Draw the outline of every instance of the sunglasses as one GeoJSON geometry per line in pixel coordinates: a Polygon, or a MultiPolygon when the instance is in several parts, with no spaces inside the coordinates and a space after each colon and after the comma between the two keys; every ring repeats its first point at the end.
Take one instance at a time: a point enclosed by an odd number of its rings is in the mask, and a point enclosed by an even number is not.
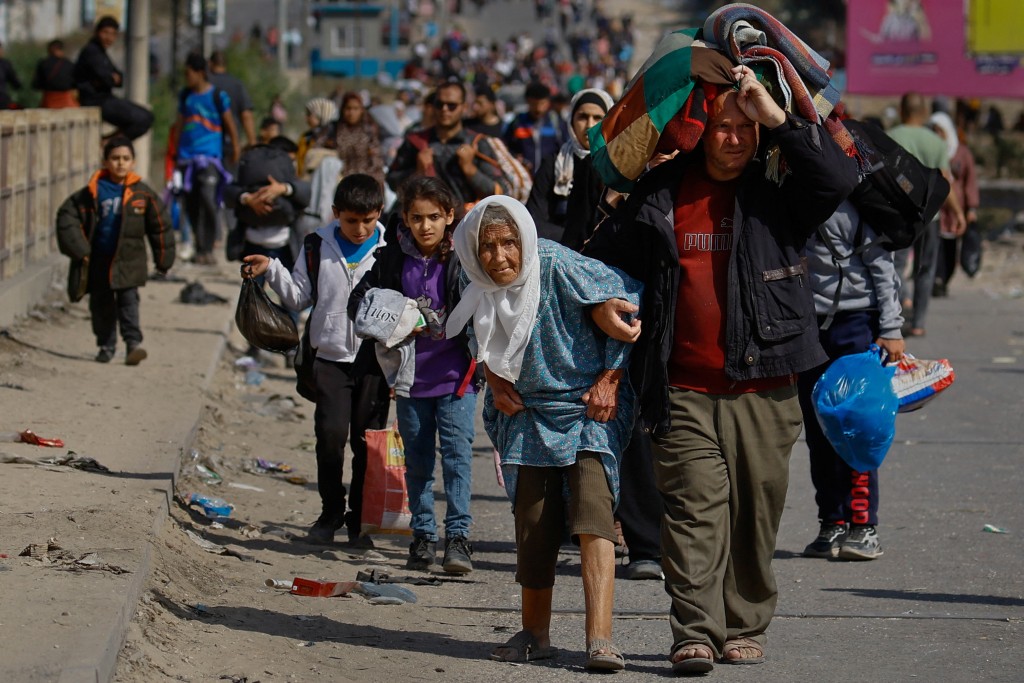
{"type": "Polygon", "coordinates": [[[448,111],[455,111],[464,104],[461,102],[449,102],[439,101],[435,105],[440,109],[444,109],[448,111]]]}

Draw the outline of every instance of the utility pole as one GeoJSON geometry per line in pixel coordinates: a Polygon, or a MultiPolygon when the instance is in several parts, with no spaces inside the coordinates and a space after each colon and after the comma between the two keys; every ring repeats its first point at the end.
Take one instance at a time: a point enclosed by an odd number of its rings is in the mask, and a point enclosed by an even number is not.
{"type": "Polygon", "coordinates": [[[172,92],[177,90],[179,69],[178,64],[179,21],[180,15],[180,0],[172,0],[171,5],[171,39],[169,63],[168,67],[169,80],[172,92]]]}
{"type": "MultiPolygon", "coordinates": [[[[149,73],[150,69],[149,48],[150,13],[150,0],[129,0],[128,7],[128,79],[126,90],[127,99],[144,106],[149,105],[149,73]]],[[[149,168],[151,141],[151,133],[145,135],[134,142],[136,154],[136,169],[144,178],[149,176],[149,168]]]]}

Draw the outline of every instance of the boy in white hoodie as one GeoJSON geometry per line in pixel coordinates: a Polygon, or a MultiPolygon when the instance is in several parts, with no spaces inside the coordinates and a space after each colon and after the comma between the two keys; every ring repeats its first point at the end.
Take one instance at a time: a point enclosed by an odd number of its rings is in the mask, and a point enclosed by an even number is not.
{"type": "MultiPolygon", "coordinates": [[[[374,357],[373,343],[362,344],[346,311],[351,291],[373,264],[375,250],[384,244],[384,228],[379,221],[384,201],[383,189],[377,180],[363,173],[346,176],[337,186],[333,204],[334,221],[316,231],[321,240],[315,304],[310,316],[310,343],[316,350],[313,374],[316,387],[315,428],[319,491],[323,512],[308,533],[310,542],[332,544],[336,530],[347,526],[349,544],[372,547],[369,537],[361,537],[362,491],[367,459],[365,430],[384,428],[389,410],[389,390],[374,357]],[[350,492],[341,481],[345,443],[350,440],[353,455],[350,492]],[[349,511],[345,512],[347,492],[349,511]]],[[[305,258],[298,258],[291,273],[279,260],[260,255],[247,256],[245,278],[266,274],[267,281],[286,306],[298,312],[313,303],[314,287],[310,281],[305,258]]]]}

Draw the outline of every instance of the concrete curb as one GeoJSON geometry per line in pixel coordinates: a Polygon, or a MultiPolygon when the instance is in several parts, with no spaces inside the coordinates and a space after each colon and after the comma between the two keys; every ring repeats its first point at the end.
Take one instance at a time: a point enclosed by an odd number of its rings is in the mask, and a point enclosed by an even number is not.
{"type": "MultiPolygon", "coordinates": [[[[126,638],[129,627],[153,569],[154,541],[158,537],[169,514],[173,499],[175,484],[178,480],[181,454],[191,447],[195,440],[205,412],[204,402],[200,401],[192,426],[182,440],[181,449],[173,455],[173,462],[168,464],[167,470],[173,474],[171,480],[154,480],[154,486],[162,487],[165,498],[164,505],[158,507],[153,519],[150,536],[144,547],[138,567],[122,597],[123,601],[112,629],[103,648],[93,654],[91,660],[62,669],[58,679],[58,683],[104,683],[112,680],[116,670],[117,660],[126,638]]],[[[216,347],[199,388],[202,394],[209,389],[225,351],[233,324],[233,316],[236,301],[231,303],[230,310],[231,318],[224,324],[216,347]]]]}
{"type": "Polygon", "coordinates": [[[10,326],[17,318],[25,315],[36,305],[43,300],[55,282],[66,280],[68,259],[60,254],[53,254],[7,280],[0,282],[0,327],[10,326]]]}

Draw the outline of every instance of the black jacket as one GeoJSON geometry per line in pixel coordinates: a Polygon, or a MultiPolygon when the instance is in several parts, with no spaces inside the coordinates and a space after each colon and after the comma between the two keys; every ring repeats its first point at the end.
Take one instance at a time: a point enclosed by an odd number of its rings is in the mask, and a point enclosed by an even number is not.
{"type": "MultiPolygon", "coordinates": [[[[757,158],[746,168],[737,191],[733,226],[734,241],[729,264],[725,343],[725,369],[727,376],[737,381],[784,376],[814,367],[828,360],[819,344],[814,305],[800,253],[807,239],[858,184],[857,168],[821,127],[790,116],[785,124],[762,135],[764,144],[777,143],[790,171],[781,187],[765,178],[765,165],[757,158]]],[[[695,152],[665,163],[641,178],[629,196],[599,228],[583,253],[619,268],[645,283],[641,314],[642,334],[633,352],[630,373],[638,398],[638,416],[643,430],[663,434],[670,428],[668,405],[668,363],[673,345],[674,318],[681,270],[674,230],[674,198],[689,165],[704,162],[703,153],[695,152]]]]}
{"type": "Polygon", "coordinates": [[[79,98],[81,106],[98,106],[111,96],[113,89],[118,86],[115,80],[115,73],[121,78],[123,84],[123,74],[115,66],[98,39],[94,37],[81,49],[74,68],[74,77],[79,93],[79,98]]]}
{"type": "Polygon", "coordinates": [[[53,92],[65,92],[75,89],[74,72],[74,64],[65,58],[61,57],[48,56],[38,61],[32,83],[32,87],[37,90],[53,92]]]}
{"type": "Polygon", "coordinates": [[[596,227],[611,211],[609,205],[603,201],[604,185],[593,166],[589,156],[575,160],[573,171],[573,186],[568,197],[556,195],[554,191],[556,154],[546,157],[535,174],[532,189],[526,205],[537,226],[538,237],[552,240],[577,251],[581,249],[596,227]]]}
{"type": "Polygon", "coordinates": [[[8,109],[12,101],[9,93],[8,86],[14,89],[21,89],[22,85],[10,61],[0,57],[0,109],[8,109]]]}

